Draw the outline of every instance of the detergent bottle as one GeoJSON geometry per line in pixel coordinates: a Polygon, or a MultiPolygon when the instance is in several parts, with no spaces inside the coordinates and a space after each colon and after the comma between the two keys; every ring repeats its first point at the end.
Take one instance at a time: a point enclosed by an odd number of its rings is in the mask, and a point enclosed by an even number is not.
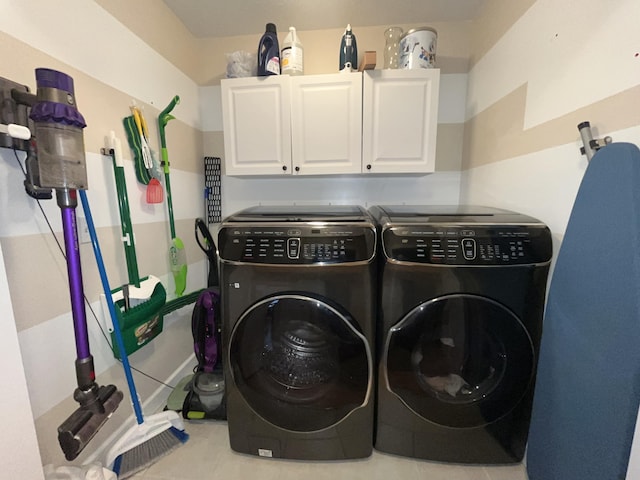
{"type": "Polygon", "coordinates": [[[357,69],[358,67],[357,62],[358,60],[356,38],[352,31],[350,23],[348,24],[342,37],[340,49],[340,63],[339,70],[349,72],[357,69]]]}
{"type": "Polygon", "coordinates": [[[284,39],[283,46],[281,53],[281,74],[298,75],[303,75],[303,46],[296,33],[295,27],[289,27],[289,32],[284,39]]]}
{"type": "Polygon", "coordinates": [[[267,23],[266,26],[265,32],[260,40],[258,50],[258,76],[279,75],[280,73],[280,56],[279,45],[277,35],[276,25],[272,23],[267,23]]]}

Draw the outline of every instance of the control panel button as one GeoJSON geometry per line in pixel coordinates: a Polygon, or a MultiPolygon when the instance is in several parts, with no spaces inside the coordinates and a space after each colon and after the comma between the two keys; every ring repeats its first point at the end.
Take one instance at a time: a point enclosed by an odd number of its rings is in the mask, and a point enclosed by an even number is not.
{"type": "Polygon", "coordinates": [[[300,238],[289,238],[287,241],[287,254],[289,259],[295,259],[299,258],[300,252],[300,238]]]}
{"type": "Polygon", "coordinates": [[[476,257],[476,243],[475,239],[469,238],[465,238],[461,240],[463,256],[466,260],[474,260],[476,257]]]}

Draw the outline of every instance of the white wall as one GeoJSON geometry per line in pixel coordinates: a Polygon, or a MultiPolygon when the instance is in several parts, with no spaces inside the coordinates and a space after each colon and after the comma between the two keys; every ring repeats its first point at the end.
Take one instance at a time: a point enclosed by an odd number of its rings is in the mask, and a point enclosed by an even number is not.
{"type": "MultiPolygon", "coordinates": [[[[473,68],[469,75],[442,75],[439,122],[461,124],[479,114],[523,84],[529,84],[524,129],[532,128],[639,84],[638,59],[640,3],[635,0],[586,0],[538,0],[473,68]]],[[[319,202],[372,204],[379,203],[473,203],[514,209],[537,217],[549,224],[558,246],[586,163],[579,153],[578,133],[575,129],[573,140],[460,172],[437,172],[431,175],[382,177],[360,176],[275,178],[269,179],[225,177],[223,185],[223,215],[257,203],[319,202]]],[[[219,87],[201,88],[91,0],[60,0],[56,2],[1,0],[0,30],[26,45],[3,58],[3,76],[15,75],[14,80],[34,87],[33,69],[40,66],[32,61],[48,55],[52,63],[70,67],[88,76],[95,85],[106,85],[141,102],[161,108],[179,91],[182,103],[174,113],[184,123],[207,132],[221,131],[219,87]]],[[[76,387],[71,366],[66,364],[73,355],[69,313],[17,333],[25,364],[26,378],[36,419],[55,407],[76,387]],[[56,375],[49,375],[51,358],[56,359],[56,375]],[[41,379],[43,370],[51,377],[46,383],[41,379]]],[[[0,174],[5,186],[0,195],[0,238],[36,235],[47,230],[28,197],[23,193],[13,153],[0,148],[0,174]]],[[[96,167],[100,157],[96,151],[89,152],[91,184],[101,186],[90,191],[98,226],[117,226],[117,212],[106,190],[111,181],[107,169],[96,167]]],[[[201,180],[191,173],[172,170],[172,186],[186,198],[193,193],[195,201],[182,201],[176,211],[177,219],[202,216],[201,180]]],[[[38,453],[28,424],[8,439],[18,445],[24,445],[21,458],[38,453]]],[[[164,209],[146,209],[139,205],[134,214],[135,223],[146,224],[166,221],[164,209]]],[[[16,419],[32,417],[31,407],[22,401],[0,414],[4,424],[13,424],[16,419]]],[[[638,127],[607,132],[617,141],[625,139],[638,143],[638,127]]],[[[1,362],[19,370],[14,347],[0,350],[1,362]]],[[[103,347],[95,352],[102,370],[113,360],[103,347]]],[[[61,230],[56,206],[50,202],[44,207],[54,221],[56,232],[61,230]]],[[[78,91],[80,106],[105,100],[97,98],[83,98],[78,91]]],[[[16,339],[15,332],[7,331],[7,340],[16,339]]],[[[194,269],[198,276],[204,271],[202,264],[194,269]]],[[[25,473],[14,478],[37,478],[25,473]]],[[[584,118],[597,126],[598,118],[584,118]]],[[[2,309],[12,313],[11,306],[5,303],[2,309]]]]}
{"type": "MultiPolygon", "coordinates": [[[[598,0],[538,0],[470,71],[467,110],[468,120],[490,109],[522,85],[526,85],[526,104],[521,126],[524,132],[544,124],[565,125],[557,119],[586,115],[578,121],[590,121],[597,139],[609,134],[614,141],[640,144],[640,118],[637,101],[622,105],[611,98],[640,85],[640,30],[637,25],[640,18],[640,3],[635,0],[617,0],[605,2],[598,0]],[[613,117],[615,123],[624,123],[623,119],[632,126],[610,130],[599,125],[599,120],[610,122],[613,117]],[[589,112],[602,112],[603,118],[589,116],[589,112]]],[[[587,162],[579,150],[582,145],[576,122],[566,126],[571,130],[563,133],[566,143],[545,145],[544,137],[533,143],[538,146],[528,153],[492,163],[474,162],[474,166],[462,173],[461,199],[463,203],[477,203],[513,209],[537,217],[548,224],[554,236],[554,250],[558,251],[587,162]]],[[[637,430],[627,479],[640,479],[640,422],[637,430]]],[[[506,137],[505,132],[495,132],[494,142],[498,143],[506,137]]]]}
{"type": "MultiPolygon", "coordinates": [[[[584,108],[640,84],[640,60],[637,56],[640,39],[640,31],[635,24],[640,17],[640,3],[634,0],[616,0],[612,2],[567,0],[538,0],[470,71],[466,119],[472,118],[490,107],[525,83],[527,92],[523,131],[584,108]]],[[[549,225],[557,240],[561,239],[587,162],[578,149],[581,145],[577,122],[575,128],[568,136],[576,139],[567,144],[542,149],[520,156],[470,169],[463,173],[462,201],[510,208],[539,218],[549,225]]],[[[637,130],[623,132],[598,130],[598,118],[582,118],[590,122],[600,137],[611,135],[614,141],[640,142],[637,130]]],[[[496,142],[500,141],[500,132],[496,132],[496,142]]],[[[629,105],[630,112],[636,107],[629,105]]]]}
{"type": "MultiPolygon", "coordinates": [[[[137,235],[146,229],[157,229],[163,236],[150,244],[136,244],[139,263],[152,251],[163,259],[150,271],[140,270],[141,275],[153,273],[161,279],[170,299],[174,297],[167,252],[169,240],[167,204],[149,205],[143,201],[144,189],[136,182],[129,148],[123,133],[122,120],[127,115],[130,102],[163,109],[174,95],[180,94],[181,104],[172,113],[178,119],[167,128],[174,132],[200,128],[199,89],[192,80],[93,1],[65,0],[50,3],[34,0],[15,2],[1,0],[0,33],[4,40],[1,76],[28,86],[35,92],[35,67],[56,68],[75,77],[78,105],[89,126],[84,130],[91,209],[100,235],[119,230],[120,221],[110,158],[99,154],[102,140],[110,129],[116,130],[122,142],[132,218],[137,235]]],[[[3,317],[0,362],[9,368],[2,381],[15,380],[15,384],[5,385],[3,398],[12,402],[0,410],[2,423],[11,427],[11,432],[3,436],[3,458],[25,464],[28,471],[45,463],[66,464],[56,440],[56,427],[78,406],[70,397],[77,385],[74,371],[75,343],[70,310],[33,323],[29,318],[13,318],[22,305],[5,301],[8,281],[1,281],[3,317]],[[33,442],[34,422],[40,447],[33,442]],[[23,377],[22,385],[16,375],[20,371],[23,377]],[[22,428],[12,428],[18,420],[22,428]],[[21,454],[10,454],[18,447],[21,454]]],[[[51,235],[36,202],[24,193],[22,173],[13,151],[0,147],[0,179],[4,180],[0,198],[0,238],[13,246],[25,239],[38,245],[38,254],[52,259],[46,267],[12,257],[12,265],[23,272],[28,269],[33,282],[22,285],[11,284],[11,273],[7,267],[12,298],[20,291],[21,302],[44,303],[45,293],[60,291],[56,301],[69,303],[63,255],[48,243],[51,235]]],[[[95,321],[103,319],[96,291],[97,272],[90,246],[81,245],[84,280],[92,287],[89,300],[99,319],[87,311],[90,342],[100,385],[111,383],[112,371],[122,372],[95,321]]],[[[176,168],[172,162],[171,178],[176,223],[203,216],[202,175],[176,168]]],[[[147,361],[147,352],[135,357],[152,369],[165,362],[168,369],[180,367],[193,352],[189,329],[169,329],[178,319],[171,316],[165,323],[164,337],[181,336],[166,344],[178,344],[181,348],[176,357],[157,356],[154,362],[147,361]]],[[[205,286],[206,270],[205,254],[194,248],[189,254],[188,292],[205,286]]],[[[54,199],[41,202],[56,234],[61,233],[60,211],[54,199]]],[[[105,431],[133,415],[126,395],[116,416],[106,423],[105,431]]],[[[10,475],[3,468],[12,466],[3,460],[1,478],[38,478],[36,473],[10,475]]],[[[112,282],[122,274],[124,265],[106,265],[112,282]]],[[[77,461],[82,463],[104,438],[92,441],[77,461]]],[[[142,392],[152,392],[159,384],[142,380],[142,392]]],[[[108,257],[123,258],[121,244],[108,257]]],[[[153,139],[158,139],[151,116],[147,116],[153,139]]],[[[190,220],[189,238],[184,237],[185,243],[195,246],[190,220]]],[[[119,379],[118,387],[126,392],[126,384],[119,379]]],[[[18,160],[24,163],[24,153],[18,152],[18,160]]],[[[165,373],[156,367],[158,377],[165,373]]],[[[151,148],[159,150],[157,140],[151,148]]],[[[83,216],[81,206],[76,213],[83,216]]]]}
{"type": "MultiPolygon", "coordinates": [[[[98,229],[118,230],[119,220],[109,159],[99,154],[103,138],[111,127],[119,130],[131,99],[161,110],[176,93],[181,96],[181,104],[172,113],[184,124],[197,130],[221,132],[219,89],[200,88],[181,71],[93,1],[66,0],[50,3],[34,0],[12,2],[1,0],[0,33],[6,39],[1,76],[26,85],[35,91],[35,67],[56,68],[75,77],[78,104],[89,125],[85,131],[90,202],[98,229]]],[[[460,172],[439,172],[419,177],[401,176],[386,180],[382,177],[353,177],[327,178],[291,179],[224,179],[224,214],[255,203],[332,202],[370,204],[376,202],[415,202],[458,203],[460,172]]],[[[16,317],[17,333],[31,405],[24,405],[23,414],[35,419],[42,462],[64,463],[56,439],[55,429],[76,407],[70,396],[76,386],[73,365],[75,351],[71,314],[68,310],[37,322],[16,317]]],[[[34,200],[24,193],[21,173],[13,151],[0,148],[0,175],[6,185],[0,194],[0,238],[6,242],[35,241],[51,260],[44,272],[28,262],[13,261],[14,268],[32,270],[47,294],[55,284],[58,302],[68,302],[64,262],[55,248],[47,243],[48,228],[34,200]]],[[[172,167],[171,177],[176,221],[203,216],[202,176],[172,167]]],[[[111,382],[111,371],[118,367],[95,322],[88,312],[90,340],[100,384],[111,382]],[[99,378],[102,373],[108,376],[104,382],[99,378]]],[[[447,99],[440,110],[445,122],[463,124],[466,74],[451,82],[453,90],[441,89],[447,99]]],[[[146,226],[167,223],[166,206],[149,206],[135,196],[131,203],[135,234],[146,226]]],[[[189,266],[191,284],[205,280],[206,264],[197,250],[189,266]]],[[[54,201],[44,201],[43,207],[56,233],[61,233],[60,213],[54,201]]],[[[134,178],[130,151],[125,147],[125,171],[130,192],[143,193],[134,178]]],[[[83,246],[84,277],[95,284],[95,266],[88,246],[83,246]]],[[[12,288],[34,294],[25,300],[41,303],[37,288],[31,283],[12,288]]],[[[156,273],[171,292],[172,281],[164,265],[153,265],[156,273]]],[[[167,239],[150,245],[136,244],[138,252],[164,248],[167,239]]],[[[0,360],[9,365],[16,360],[6,351],[0,351],[0,360]]],[[[95,295],[89,299],[100,318],[101,312],[95,295]]],[[[198,141],[197,132],[188,131],[188,142],[198,141]]],[[[16,417],[16,412],[3,410],[2,415],[16,417]]],[[[107,265],[109,273],[114,268],[122,270],[122,265],[107,265]]],[[[24,154],[18,153],[19,161],[24,162],[24,154]]],[[[122,411],[128,410],[125,399],[122,411]]],[[[184,358],[174,361],[181,365],[184,358]]]]}
{"type": "MultiPolygon", "coordinates": [[[[223,215],[227,215],[247,207],[260,204],[266,205],[283,204],[357,204],[366,207],[377,204],[458,204],[460,195],[460,171],[439,171],[428,175],[406,175],[380,176],[362,175],[320,176],[279,176],[256,178],[224,176],[222,186],[223,215]]],[[[440,84],[438,123],[455,124],[463,124],[465,116],[465,103],[467,84],[467,74],[442,74],[440,84]]],[[[201,91],[202,105],[202,121],[204,130],[210,132],[222,129],[223,122],[221,115],[220,87],[203,87],[201,91]]]]}
{"type": "Polygon", "coordinates": [[[4,265],[4,257],[0,246],[0,315],[2,319],[0,323],[0,357],[4,366],[0,381],[0,389],[3,393],[0,397],[0,407],[3,429],[3,433],[0,437],[0,448],[2,452],[2,478],[38,480],[44,478],[40,463],[40,457],[27,388],[20,349],[18,344],[11,302],[4,265]]]}

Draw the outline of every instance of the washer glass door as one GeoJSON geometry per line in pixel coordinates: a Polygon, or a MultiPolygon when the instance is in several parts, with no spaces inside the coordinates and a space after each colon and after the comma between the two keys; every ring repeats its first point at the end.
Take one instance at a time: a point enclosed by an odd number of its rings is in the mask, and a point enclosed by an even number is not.
{"type": "Polygon", "coordinates": [[[306,432],[320,430],[336,424],[355,409],[367,403],[372,387],[372,358],[368,342],[356,324],[346,311],[324,299],[305,293],[283,293],[268,297],[252,305],[237,322],[229,340],[228,359],[234,382],[244,399],[256,413],[272,424],[289,430],[306,432]]]}
{"type": "Polygon", "coordinates": [[[444,296],[424,303],[413,309],[390,330],[386,342],[383,360],[385,364],[384,374],[387,388],[404,402],[406,406],[422,417],[439,425],[461,428],[470,428],[488,424],[509,413],[520,401],[533,380],[535,355],[531,338],[519,319],[506,307],[488,298],[472,295],[457,294],[444,296]]]}

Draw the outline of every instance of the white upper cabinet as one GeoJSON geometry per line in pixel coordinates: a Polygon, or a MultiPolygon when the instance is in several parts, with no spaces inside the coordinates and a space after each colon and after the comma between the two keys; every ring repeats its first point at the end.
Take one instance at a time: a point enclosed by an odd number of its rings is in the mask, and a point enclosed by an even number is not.
{"type": "Polygon", "coordinates": [[[224,125],[225,162],[224,174],[229,175],[259,175],[291,173],[291,130],[290,107],[290,85],[289,78],[284,76],[268,76],[231,79],[222,79],[221,84],[222,110],[224,125]]]}
{"type": "Polygon", "coordinates": [[[435,171],[435,159],[440,70],[436,69],[417,69],[415,70],[373,70],[364,72],[362,163],[364,172],[377,173],[427,173],[435,171]]]}
{"type": "Polygon", "coordinates": [[[338,73],[334,74],[292,77],[291,119],[292,123],[292,157],[293,173],[305,175],[314,174],[344,174],[361,172],[362,107],[362,73],[338,73]]]}
{"type": "Polygon", "coordinates": [[[263,175],[282,174],[305,175],[375,173],[428,173],[434,171],[439,83],[439,70],[433,69],[414,70],[378,70],[320,75],[253,77],[221,80],[225,151],[225,175],[263,175]]]}

